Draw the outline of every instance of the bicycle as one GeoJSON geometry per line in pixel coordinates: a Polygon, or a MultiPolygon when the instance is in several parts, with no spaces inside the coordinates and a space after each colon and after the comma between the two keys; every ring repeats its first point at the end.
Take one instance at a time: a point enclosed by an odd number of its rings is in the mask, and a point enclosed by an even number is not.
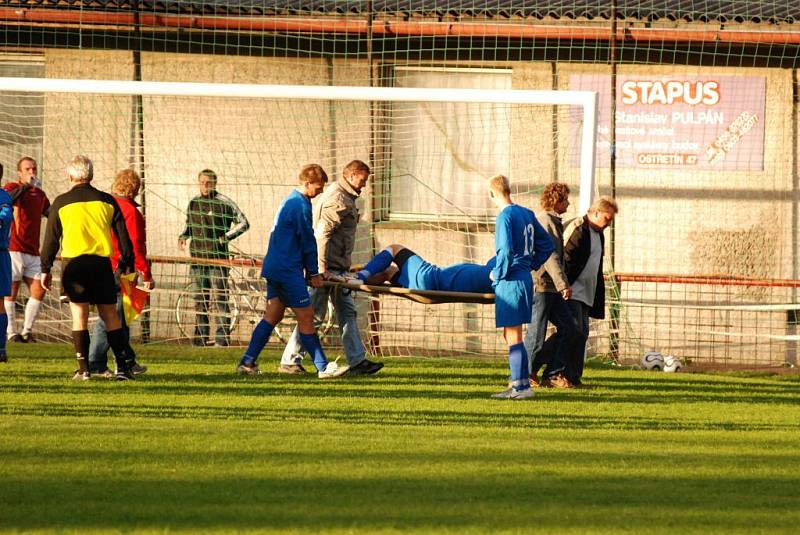
{"type": "MultiPolygon", "coordinates": [[[[210,307],[207,313],[211,327],[223,322],[230,337],[236,332],[240,338],[249,338],[251,330],[260,320],[266,307],[266,287],[264,279],[260,275],[260,270],[253,259],[238,260],[229,265],[228,284],[228,315],[224,317],[210,307]],[[238,326],[246,323],[248,327],[247,332],[236,331],[238,326]]],[[[195,297],[200,291],[195,282],[190,282],[181,291],[177,299],[175,311],[178,328],[183,337],[193,340],[197,313],[195,303],[195,297]]],[[[295,316],[288,307],[284,318],[275,328],[273,333],[282,344],[287,343],[296,325],[295,316]]],[[[329,299],[325,319],[315,318],[315,324],[320,339],[328,334],[335,323],[335,309],[332,303],[329,299]]]]}

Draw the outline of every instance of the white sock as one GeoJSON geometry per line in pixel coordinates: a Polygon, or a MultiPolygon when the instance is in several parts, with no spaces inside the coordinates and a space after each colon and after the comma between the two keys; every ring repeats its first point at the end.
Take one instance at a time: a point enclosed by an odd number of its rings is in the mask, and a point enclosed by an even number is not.
{"type": "Polygon", "coordinates": [[[30,297],[27,302],[25,309],[24,323],[22,333],[25,334],[31,332],[34,323],[38,315],[42,302],[40,300],[30,297]]]}
{"type": "Polygon", "coordinates": [[[8,319],[7,336],[12,336],[15,332],[15,301],[4,300],[4,306],[8,319]]]}

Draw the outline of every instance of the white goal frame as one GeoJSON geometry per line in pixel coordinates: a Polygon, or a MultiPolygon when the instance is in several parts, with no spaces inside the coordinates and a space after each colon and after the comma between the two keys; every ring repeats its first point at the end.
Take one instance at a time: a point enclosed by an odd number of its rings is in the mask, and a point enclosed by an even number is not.
{"type": "Polygon", "coordinates": [[[595,186],[595,155],[598,115],[598,93],[589,91],[448,89],[345,86],[275,85],[209,83],[175,82],[154,82],[0,77],[0,91],[130,95],[219,97],[302,100],[433,102],[494,103],[581,106],[583,121],[580,152],[580,171],[579,214],[585,213],[593,201],[595,186]]]}

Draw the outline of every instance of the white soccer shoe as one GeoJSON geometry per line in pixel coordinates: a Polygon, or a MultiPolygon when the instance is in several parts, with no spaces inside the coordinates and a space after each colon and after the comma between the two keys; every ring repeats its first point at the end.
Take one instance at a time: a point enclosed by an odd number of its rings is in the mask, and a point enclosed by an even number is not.
{"type": "Polygon", "coordinates": [[[533,389],[529,388],[524,390],[514,390],[513,388],[509,388],[501,392],[492,395],[493,398],[502,399],[507,399],[518,400],[532,398],[534,397],[533,389]]]}
{"type": "Polygon", "coordinates": [[[339,366],[337,362],[333,361],[332,362],[328,362],[325,369],[318,372],[318,379],[328,379],[340,377],[346,374],[349,370],[349,366],[339,366]]]}

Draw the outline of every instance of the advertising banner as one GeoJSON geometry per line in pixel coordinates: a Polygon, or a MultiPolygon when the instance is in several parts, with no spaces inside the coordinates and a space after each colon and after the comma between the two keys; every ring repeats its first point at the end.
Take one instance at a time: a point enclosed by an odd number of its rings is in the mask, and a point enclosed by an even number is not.
{"type": "MultiPolygon", "coordinates": [[[[766,81],[763,76],[673,76],[669,77],[617,76],[616,143],[616,166],[622,168],[680,168],[704,170],[762,171],[764,155],[764,124],[766,81]]],[[[608,167],[610,159],[610,75],[571,75],[569,89],[598,91],[600,104],[598,130],[597,163],[598,167],[608,167]]],[[[579,116],[572,114],[570,133],[570,162],[577,167],[580,138],[579,116]]]]}

